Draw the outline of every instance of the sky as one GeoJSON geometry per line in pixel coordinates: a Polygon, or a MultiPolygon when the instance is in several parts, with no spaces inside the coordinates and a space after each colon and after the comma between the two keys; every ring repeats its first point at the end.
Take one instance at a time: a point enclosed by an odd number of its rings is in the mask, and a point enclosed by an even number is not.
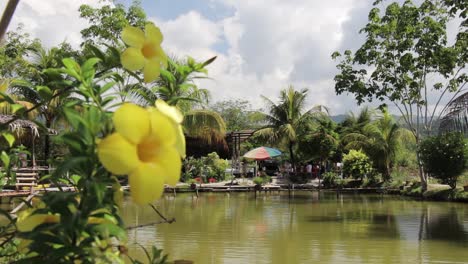
{"type": "MultiPolygon", "coordinates": [[[[354,50],[362,44],[365,37],[357,32],[367,23],[367,16],[375,0],[334,0],[330,1],[312,0],[142,0],[142,5],[148,16],[161,30],[164,36],[163,47],[167,52],[181,57],[190,56],[201,61],[217,56],[217,60],[208,66],[210,80],[200,81],[198,85],[211,91],[213,101],[233,99],[245,99],[250,101],[255,109],[263,107],[262,95],[275,101],[281,90],[292,84],[296,89],[309,88],[308,106],[324,105],[331,109],[331,114],[341,114],[359,109],[352,95],[335,95],[333,77],[337,73],[336,62],[331,59],[331,54],[335,51],[354,50]]],[[[45,1],[31,0],[21,0],[9,29],[14,29],[19,22],[25,24],[25,30],[48,46],[55,45],[65,40],[77,46],[81,40],[79,31],[86,26],[86,21],[78,17],[78,7],[82,4],[98,5],[98,0],[49,0],[45,1]]],[[[7,0],[0,0],[0,10],[4,9],[7,0]]],[[[117,1],[128,5],[131,0],[121,0],[117,1]]]]}

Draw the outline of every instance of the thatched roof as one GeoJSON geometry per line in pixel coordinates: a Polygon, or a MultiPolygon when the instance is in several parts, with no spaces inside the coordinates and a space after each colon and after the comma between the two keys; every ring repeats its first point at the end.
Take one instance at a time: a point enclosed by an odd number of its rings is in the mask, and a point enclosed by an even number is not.
{"type": "MultiPolygon", "coordinates": [[[[13,132],[18,134],[22,134],[23,133],[23,129],[29,129],[31,132],[31,134],[34,138],[39,137],[39,126],[35,123],[29,120],[19,119],[16,120],[8,124],[9,130],[13,132]]],[[[4,124],[10,121],[16,117],[11,115],[6,115],[0,114],[0,124],[4,124]]],[[[52,129],[48,129],[49,134],[57,134],[57,131],[56,131],[52,129]]]]}

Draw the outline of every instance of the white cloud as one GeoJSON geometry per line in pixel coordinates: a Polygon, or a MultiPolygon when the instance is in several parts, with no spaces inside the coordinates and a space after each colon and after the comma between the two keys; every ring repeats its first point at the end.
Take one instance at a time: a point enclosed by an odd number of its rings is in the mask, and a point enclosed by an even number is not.
{"type": "MultiPolygon", "coordinates": [[[[96,0],[76,0],[72,1],[66,0],[50,0],[46,1],[28,0],[21,0],[18,5],[15,13],[9,27],[9,30],[15,30],[19,23],[24,24],[24,30],[32,35],[31,37],[41,39],[44,45],[49,46],[56,45],[64,41],[71,43],[75,48],[81,41],[81,37],[80,30],[84,28],[87,24],[86,20],[79,18],[78,7],[83,4],[87,4],[95,6],[99,4],[96,0]]],[[[0,10],[4,9],[6,5],[6,1],[0,2],[0,10]]]]}
{"type": "Polygon", "coordinates": [[[181,15],[173,20],[161,21],[156,18],[150,19],[155,22],[161,30],[164,36],[163,46],[169,53],[173,53],[177,55],[187,55],[194,56],[201,59],[206,59],[213,56],[212,46],[221,41],[222,33],[222,29],[220,25],[200,15],[198,12],[192,11],[181,15]]]}
{"type": "Polygon", "coordinates": [[[233,15],[218,21],[212,21],[193,11],[168,21],[156,21],[165,35],[164,45],[166,49],[181,55],[189,55],[201,60],[217,55],[218,59],[208,67],[212,81],[203,81],[199,85],[211,89],[214,100],[237,97],[251,100],[256,105],[262,105],[260,94],[273,99],[277,97],[280,90],[291,83],[298,88],[310,87],[310,104],[324,104],[333,107],[336,112],[342,112],[351,107],[355,107],[354,101],[344,96],[337,97],[334,92],[333,76],[335,64],[330,57],[331,53],[339,48],[344,37],[343,23],[350,19],[350,13],[355,9],[368,4],[371,0],[347,0],[325,1],[296,0],[288,1],[274,0],[242,1],[216,0],[233,9],[233,15]],[[224,45],[226,50],[222,53],[215,50],[215,45],[224,45]]]}

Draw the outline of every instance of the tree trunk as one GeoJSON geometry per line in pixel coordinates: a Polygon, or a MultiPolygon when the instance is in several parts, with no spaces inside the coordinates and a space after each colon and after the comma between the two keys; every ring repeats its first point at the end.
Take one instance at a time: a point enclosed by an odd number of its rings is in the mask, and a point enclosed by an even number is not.
{"type": "MultiPolygon", "coordinates": [[[[50,138],[49,133],[47,130],[45,135],[44,142],[44,157],[45,165],[48,165],[48,159],[50,155],[50,138]]],[[[46,121],[46,128],[49,129],[50,129],[51,125],[51,122],[48,118],[46,121]]]]}
{"type": "Polygon", "coordinates": [[[289,149],[291,161],[291,163],[294,173],[298,172],[296,171],[295,160],[293,152],[293,143],[291,140],[289,143],[289,149]]]}
{"type": "Polygon", "coordinates": [[[390,170],[390,165],[388,164],[386,164],[384,170],[383,176],[383,180],[386,182],[390,180],[391,179],[390,170]]]}
{"type": "MultiPolygon", "coordinates": [[[[420,158],[420,154],[418,150],[417,152],[417,160],[419,172],[420,179],[421,181],[422,193],[424,193],[427,189],[427,175],[425,174],[421,159],[420,158]]],[[[416,137],[416,143],[419,148],[420,141],[419,138],[420,137],[416,137]]]]}

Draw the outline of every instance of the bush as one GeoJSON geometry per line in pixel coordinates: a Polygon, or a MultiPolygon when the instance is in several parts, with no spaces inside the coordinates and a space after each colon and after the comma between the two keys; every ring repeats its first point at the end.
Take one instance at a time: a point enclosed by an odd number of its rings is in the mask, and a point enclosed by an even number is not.
{"type": "Polygon", "coordinates": [[[263,181],[264,182],[262,177],[256,177],[253,179],[253,183],[257,185],[263,185],[263,181]]]}
{"type": "Polygon", "coordinates": [[[350,152],[344,155],[343,160],[343,171],[344,175],[352,177],[356,179],[362,179],[372,171],[372,164],[368,156],[361,151],[354,150],[350,150],[350,152]]]}
{"type": "Polygon", "coordinates": [[[465,151],[465,142],[462,134],[458,133],[449,133],[427,138],[420,144],[419,152],[426,172],[435,178],[439,179],[440,182],[448,185],[455,189],[458,176],[462,173],[465,167],[466,160],[465,151]]]}
{"type": "Polygon", "coordinates": [[[337,174],[338,173],[332,172],[327,172],[322,175],[322,183],[325,188],[333,188],[338,186],[338,182],[340,179],[337,174]]]}

